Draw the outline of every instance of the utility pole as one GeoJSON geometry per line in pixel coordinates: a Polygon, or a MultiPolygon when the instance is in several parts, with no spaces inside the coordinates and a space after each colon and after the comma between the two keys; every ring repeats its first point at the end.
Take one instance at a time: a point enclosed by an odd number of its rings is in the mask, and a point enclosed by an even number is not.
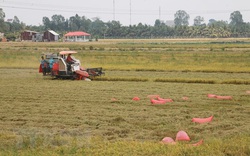
{"type": "Polygon", "coordinates": [[[159,5],[159,20],[161,20],[161,7],[159,5]]]}
{"type": "Polygon", "coordinates": [[[130,26],[131,24],[131,0],[130,1],[130,26]]]}
{"type": "Polygon", "coordinates": [[[113,19],[115,22],[115,0],[113,0],[113,19]]]}

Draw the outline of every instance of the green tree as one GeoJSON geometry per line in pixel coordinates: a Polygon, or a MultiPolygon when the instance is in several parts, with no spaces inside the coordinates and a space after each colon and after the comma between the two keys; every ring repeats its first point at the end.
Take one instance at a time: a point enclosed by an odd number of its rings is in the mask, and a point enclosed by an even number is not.
{"type": "Polygon", "coordinates": [[[64,29],[65,18],[61,15],[53,15],[51,18],[51,29],[57,31],[63,31],[64,29]]]}
{"type": "Polygon", "coordinates": [[[204,18],[200,16],[196,16],[194,20],[194,26],[199,26],[203,24],[204,20],[204,18]]]}
{"type": "Polygon", "coordinates": [[[177,26],[189,25],[189,21],[188,23],[190,16],[183,10],[179,10],[175,13],[174,17],[175,17],[174,21],[176,27],[177,26]]]}
{"type": "Polygon", "coordinates": [[[13,31],[12,29],[13,32],[18,32],[22,30],[23,30],[25,25],[22,23],[20,21],[17,16],[14,16],[14,18],[12,23],[12,27],[13,31]]]}
{"type": "Polygon", "coordinates": [[[0,8],[0,20],[4,20],[5,16],[5,14],[2,8],[0,8]]]}
{"type": "Polygon", "coordinates": [[[106,29],[106,26],[104,22],[98,18],[94,18],[93,20],[94,20],[91,24],[90,33],[92,33],[92,37],[93,36],[97,38],[101,37],[99,36],[104,36],[104,33],[106,29]]]}
{"type": "Polygon", "coordinates": [[[38,25],[40,26],[32,25],[27,25],[26,24],[25,29],[34,31],[38,32],[42,32],[46,30],[44,26],[45,25],[38,25]]]}
{"type": "Polygon", "coordinates": [[[150,26],[146,25],[144,25],[141,23],[140,22],[137,26],[137,37],[140,38],[150,38],[151,37],[151,33],[150,26]]]}
{"type": "Polygon", "coordinates": [[[46,30],[48,29],[52,29],[51,26],[51,22],[49,18],[47,17],[43,17],[42,22],[43,20],[43,24],[46,30]]]}
{"type": "Polygon", "coordinates": [[[107,37],[113,37],[117,38],[121,36],[121,27],[122,27],[119,21],[114,21],[114,20],[110,22],[108,22],[106,23],[107,29],[106,33],[107,37]]]}
{"type": "Polygon", "coordinates": [[[158,19],[155,21],[155,22],[154,26],[152,30],[152,35],[155,37],[165,37],[167,33],[167,28],[166,24],[158,19]]]}
{"type": "Polygon", "coordinates": [[[205,29],[207,28],[206,24],[201,24],[203,25],[195,26],[191,26],[192,29],[190,29],[191,33],[190,31],[190,37],[205,37],[204,34],[206,34],[207,30],[205,29]]]}
{"type": "Polygon", "coordinates": [[[158,19],[156,20],[155,21],[154,27],[160,27],[160,26],[162,22],[158,19]]]}
{"type": "Polygon", "coordinates": [[[18,17],[16,16],[14,16],[13,23],[21,24],[20,23],[20,21],[18,17]]]}
{"type": "Polygon", "coordinates": [[[230,14],[230,21],[231,19],[230,25],[231,31],[233,35],[231,36],[236,37],[243,37],[245,36],[245,32],[247,32],[246,27],[247,29],[246,25],[247,24],[243,22],[242,14],[238,11],[234,11],[234,12],[230,14]]]}
{"type": "Polygon", "coordinates": [[[136,31],[136,25],[129,25],[128,30],[127,37],[130,38],[134,38],[138,35],[136,33],[137,29],[136,31]]]}
{"type": "Polygon", "coordinates": [[[225,21],[213,21],[212,23],[208,25],[208,28],[205,34],[204,33],[205,37],[217,38],[226,37],[230,37],[231,35],[231,34],[228,23],[225,21]]]}
{"type": "Polygon", "coordinates": [[[5,14],[2,8],[0,8],[0,32],[5,32],[5,30],[6,26],[4,22],[5,14]]]}
{"type": "Polygon", "coordinates": [[[69,20],[67,19],[65,19],[65,22],[63,24],[63,28],[64,28],[62,32],[66,32],[69,31],[69,20]]]}
{"type": "Polygon", "coordinates": [[[243,20],[242,15],[239,11],[234,11],[234,12],[230,14],[230,21],[231,19],[230,25],[238,25],[243,24],[243,20]]]}
{"type": "Polygon", "coordinates": [[[76,31],[80,30],[81,26],[81,18],[77,13],[76,15],[69,18],[69,29],[72,31],[76,31]]]}
{"type": "Polygon", "coordinates": [[[214,19],[209,19],[208,26],[209,26],[216,22],[216,20],[214,19]]]}
{"type": "Polygon", "coordinates": [[[126,37],[127,39],[129,31],[129,26],[122,26],[121,28],[121,32],[120,37],[126,37]]]}
{"type": "Polygon", "coordinates": [[[91,22],[92,21],[84,16],[82,16],[80,20],[80,26],[79,30],[87,32],[90,30],[91,22]]]}
{"type": "Polygon", "coordinates": [[[151,38],[152,32],[152,27],[150,25],[146,25],[146,23],[143,27],[143,31],[141,33],[141,37],[146,38],[151,38]]]}

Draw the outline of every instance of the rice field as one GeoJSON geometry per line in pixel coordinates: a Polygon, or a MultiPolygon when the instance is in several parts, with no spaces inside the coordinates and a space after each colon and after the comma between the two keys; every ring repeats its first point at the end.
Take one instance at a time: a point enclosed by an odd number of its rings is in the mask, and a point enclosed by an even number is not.
{"type": "Polygon", "coordinates": [[[250,45],[247,40],[243,40],[245,44],[236,42],[232,40],[219,40],[224,44],[210,43],[214,40],[150,40],[137,41],[119,40],[112,40],[88,43],[0,43],[0,95],[1,99],[0,122],[0,155],[6,155],[250,155],[250,124],[249,120],[250,112],[249,75],[250,77],[249,63],[250,45]],[[84,67],[103,67],[106,74],[92,81],[52,80],[50,76],[42,76],[38,71],[40,55],[44,52],[57,52],[61,50],[70,50],[74,49],[79,52],[75,57],[80,59],[84,67]],[[164,137],[171,137],[175,139],[176,133],[181,130],[186,131],[192,141],[186,142],[179,142],[175,145],[168,145],[160,143],[164,137]],[[174,102],[163,105],[152,105],[147,95],[159,95],[163,98],[171,98],[174,102]],[[204,118],[214,115],[213,122],[203,124],[193,123],[191,119],[197,117],[204,118]],[[220,100],[206,97],[208,93],[225,96],[232,96],[232,100],[220,100]],[[204,143],[196,148],[189,145],[203,139],[204,143]],[[139,97],[141,101],[133,101],[133,97],[139,97]],[[89,50],[90,45],[95,49],[89,50]],[[183,97],[189,97],[185,101],[183,97]]]}

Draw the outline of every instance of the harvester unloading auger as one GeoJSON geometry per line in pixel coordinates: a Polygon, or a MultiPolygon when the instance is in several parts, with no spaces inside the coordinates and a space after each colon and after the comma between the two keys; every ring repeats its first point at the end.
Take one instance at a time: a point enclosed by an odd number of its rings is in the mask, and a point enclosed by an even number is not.
{"type": "Polygon", "coordinates": [[[105,73],[102,71],[102,67],[96,68],[86,68],[81,67],[81,62],[70,55],[78,53],[74,51],[62,51],[58,53],[60,54],[52,54],[50,53],[44,54],[45,68],[44,67],[43,69],[41,64],[40,67],[39,72],[43,72],[43,70],[46,70],[45,74],[46,73],[50,73],[52,77],[57,78],[67,79],[82,80],[90,80],[97,76],[100,76],[105,73]],[[49,69],[50,64],[51,66],[49,69]],[[52,62],[53,65],[51,65],[52,62]]]}

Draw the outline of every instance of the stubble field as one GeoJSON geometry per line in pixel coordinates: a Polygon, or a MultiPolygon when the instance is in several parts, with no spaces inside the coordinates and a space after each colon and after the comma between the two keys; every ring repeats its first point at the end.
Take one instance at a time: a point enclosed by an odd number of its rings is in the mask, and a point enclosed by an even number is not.
{"type": "Polygon", "coordinates": [[[81,43],[1,43],[0,54],[0,95],[1,99],[0,122],[0,139],[1,155],[121,155],[250,155],[250,149],[249,145],[250,139],[250,97],[249,90],[250,62],[250,45],[248,40],[202,40],[106,40],[97,42],[81,43]],[[38,71],[40,55],[44,52],[58,52],[62,50],[75,50],[79,52],[75,57],[80,59],[84,67],[104,67],[105,75],[90,82],[66,80],[52,80],[50,76],[42,76],[38,71]],[[175,145],[165,145],[159,142],[165,137],[171,137],[175,139],[176,133],[181,130],[186,131],[191,139],[191,142],[179,142],[175,145]],[[151,105],[148,95],[158,94],[163,98],[172,98],[174,102],[163,105],[151,105]],[[197,117],[204,118],[214,115],[213,121],[209,123],[199,124],[191,122],[192,118],[197,117]],[[228,96],[232,96],[233,100],[221,100],[208,98],[206,94],[212,94],[228,96]],[[189,145],[197,142],[203,138],[204,143],[196,148],[189,145]],[[139,97],[141,101],[133,101],[132,97],[139,97]],[[183,100],[182,97],[188,97],[188,100],[183,100]]]}

